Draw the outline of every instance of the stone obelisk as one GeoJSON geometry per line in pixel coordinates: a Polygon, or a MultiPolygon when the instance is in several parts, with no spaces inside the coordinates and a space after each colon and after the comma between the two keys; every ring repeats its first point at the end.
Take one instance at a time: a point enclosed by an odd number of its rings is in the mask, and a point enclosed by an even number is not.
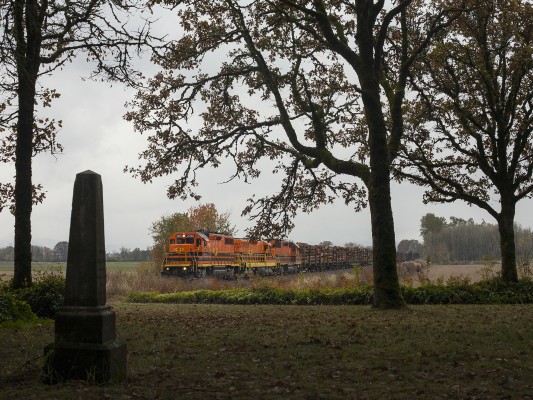
{"type": "Polygon", "coordinates": [[[106,303],[106,272],[102,177],[91,170],[76,174],[73,195],[66,276],[66,285],[64,306],[60,308],[55,317],[55,342],[44,348],[47,356],[44,371],[44,381],[52,383],[70,380],[82,380],[94,383],[102,383],[122,380],[126,377],[127,367],[127,351],[125,343],[116,339],[115,320],[115,312],[106,303]]]}

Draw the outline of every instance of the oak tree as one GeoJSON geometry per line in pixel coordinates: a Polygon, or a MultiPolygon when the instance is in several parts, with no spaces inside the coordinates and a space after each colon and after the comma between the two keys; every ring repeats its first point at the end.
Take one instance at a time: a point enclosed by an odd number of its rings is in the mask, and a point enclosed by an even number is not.
{"type": "Polygon", "coordinates": [[[421,257],[424,252],[424,247],[418,240],[414,239],[404,239],[399,242],[397,248],[398,252],[414,254],[418,254],[418,257],[421,257]]]}
{"type": "Polygon", "coordinates": [[[198,197],[196,171],[205,167],[218,167],[226,158],[234,162],[234,172],[228,179],[239,178],[246,180],[258,177],[265,165],[263,159],[271,160],[273,173],[280,177],[280,190],[271,189],[270,194],[251,198],[243,213],[255,221],[255,226],[247,232],[251,237],[283,237],[293,226],[292,219],[298,210],[309,212],[340,197],[358,210],[369,202],[372,226],[375,307],[390,308],[406,306],[400,292],[396,266],[395,236],[390,194],[390,164],[396,156],[403,133],[402,107],[405,95],[408,72],[416,57],[438,31],[455,15],[455,11],[437,11],[434,3],[410,0],[388,2],[363,0],[258,0],[254,1],[218,0],[209,1],[185,0],[177,2],[153,0],[175,9],[181,19],[182,37],[169,45],[166,51],[153,58],[162,68],[137,95],[131,105],[134,110],[126,115],[138,132],[151,132],[148,147],[140,156],[146,163],[128,169],[144,181],[176,172],[177,178],[167,193],[171,197],[198,197]],[[409,35],[408,23],[424,27],[424,33],[414,37],[409,35]]]}
{"type": "Polygon", "coordinates": [[[231,225],[231,212],[226,212],[220,213],[212,202],[207,204],[201,204],[197,206],[189,208],[187,214],[190,224],[193,229],[220,233],[228,235],[235,235],[236,227],[231,225]]]}
{"type": "Polygon", "coordinates": [[[54,259],[55,261],[66,262],[68,257],[68,242],[66,241],[61,241],[56,244],[53,249],[54,259]]]}
{"type": "Polygon", "coordinates": [[[438,233],[447,225],[447,221],[444,217],[440,217],[434,216],[436,215],[432,213],[428,213],[422,217],[420,221],[420,233],[423,238],[430,234],[438,233]]]}
{"type": "Polygon", "coordinates": [[[202,230],[212,232],[217,232],[229,235],[235,235],[235,227],[231,225],[231,216],[229,212],[220,213],[213,203],[197,205],[189,208],[186,213],[178,212],[168,216],[164,216],[152,223],[149,229],[155,246],[166,243],[171,234],[178,231],[183,231],[202,230]]]}
{"type": "Polygon", "coordinates": [[[514,223],[516,205],[521,199],[533,197],[533,90],[533,6],[530,1],[512,0],[469,0],[466,5],[470,10],[459,18],[428,48],[411,75],[418,95],[410,108],[411,115],[408,132],[408,145],[400,158],[405,176],[417,183],[428,186],[424,201],[439,202],[465,201],[487,211],[498,223],[502,262],[502,278],[507,281],[517,281],[514,223]]]}
{"type": "Polygon", "coordinates": [[[43,88],[39,83],[40,78],[59,69],[79,53],[84,51],[88,61],[96,63],[95,74],[104,73],[109,77],[131,81],[130,59],[132,55],[130,46],[139,46],[149,38],[143,24],[140,29],[129,29],[128,13],[137,8],[136,0],[120,0],[111,2],[103,0],[5,0],[0,3],[0,17],[1,21],[0,42],[0,132],[5,134],[0,143],[0,162],[15,164],[15,184],[8,183],[0,185],[0,209],[9,203],[15,217],[15,264],[13,284],[17,288],[31,283],[31,219],[32,205],[42,200],[44,195],[39,186],[32,183],[32,156],[44,151],[59,152],[62,148],[56,141],[56,132],[60,125],[60,121],[36,116],[36,106],[49,107],[53,99],[60,95],[54,90],[43,88]]]}

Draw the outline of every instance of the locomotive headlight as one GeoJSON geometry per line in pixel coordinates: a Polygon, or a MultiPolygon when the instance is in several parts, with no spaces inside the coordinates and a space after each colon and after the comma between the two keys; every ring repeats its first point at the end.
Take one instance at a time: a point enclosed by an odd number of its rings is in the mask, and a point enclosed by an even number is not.
{"type": "Polygon", "coordinates": [[[186,271],[187,269],[187,267],[183,267],[183,270],[186,271]]]}

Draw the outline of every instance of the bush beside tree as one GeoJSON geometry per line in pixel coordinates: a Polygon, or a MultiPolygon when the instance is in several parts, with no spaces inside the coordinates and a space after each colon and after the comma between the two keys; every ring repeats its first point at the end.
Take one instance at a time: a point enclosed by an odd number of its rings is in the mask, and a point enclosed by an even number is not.
{"type": "Polygon", "coordinates": [[[12,288],[11,282],[3,282],[0,286],[0,322],[4,322],[3,319],[14,321],[20,320],[25,321],[32,321],[31,315],[35,318],[53,318],[58,309],[63,305],[65,288],[65,279],[60,272],[51,271],[37,274],[33,283],[28,287],[17,289],[12,288]],[[27,305],[29,313],[25,310],[27,305]]]}

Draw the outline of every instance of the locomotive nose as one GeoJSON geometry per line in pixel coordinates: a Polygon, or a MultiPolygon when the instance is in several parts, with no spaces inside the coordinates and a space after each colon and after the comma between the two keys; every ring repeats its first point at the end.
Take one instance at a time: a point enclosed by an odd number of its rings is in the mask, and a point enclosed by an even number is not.
{"type": "Polygon", "coordinates": [[[179,244],[181,245],[177,245],[171,246],[171,251],[177,253],[186,253],[190,251],[190,245],[185,245],[179,244]]]}

